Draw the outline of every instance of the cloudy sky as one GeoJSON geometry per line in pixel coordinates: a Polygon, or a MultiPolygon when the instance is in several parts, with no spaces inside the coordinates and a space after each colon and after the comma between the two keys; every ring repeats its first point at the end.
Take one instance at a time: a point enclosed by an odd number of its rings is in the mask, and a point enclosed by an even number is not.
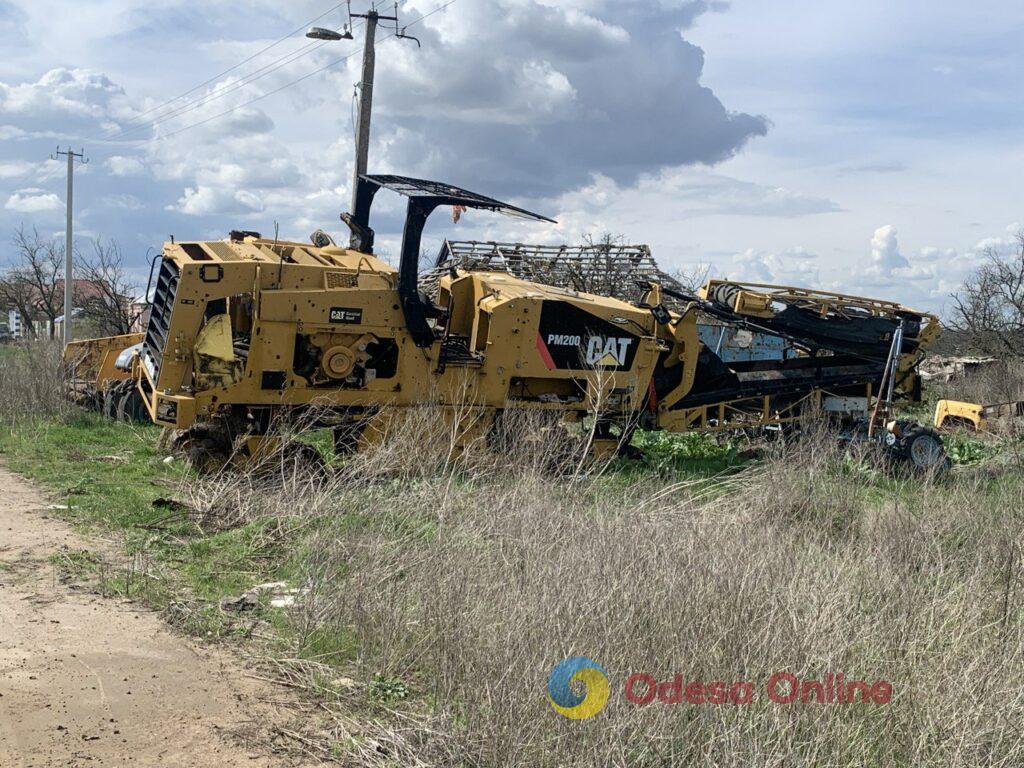
{"type": "MultiPolygon", "coordinates": [[[[825,286],[901,300],[939,311],[986,244],[1002,248],[1024,221],[1022,209],[1024,6],[1019,0],[976,0],[970,4],[877,0],[853,3],[812,0],[463,0],[404,0],[399,14],[423,47],[379,31],[371,171],[439,178],[531,207],[560,221],[550,228],[473,212],[456,226],[441,214],[432,219],[428,235],[577,243],[583,235],[610,232],[651,245],[663,267],[689,269],[706,263],[721,277],[825,286]]],[[[317,25],[339,27],[346,18],[334,1],[124,0],[0,0],[0,258],[10,258],[9,233],[21,224],[63,236],[64,165],[47,159],[57,144],[84,147],[91,162],[76,175],[76,235],[116,238],[141,273],[147,249],[168,239],[220,238],[236,227],[303,240],[318,226],[341,235],[338,213],[347,208],[353,139],[352,110],[362,29],[354,42],[313,43],[299,34],[270,45],[323,13],[317,25]]],[[[397,251],[400,202],[381,194],[377,226],[384,253],[397,251]]]]}

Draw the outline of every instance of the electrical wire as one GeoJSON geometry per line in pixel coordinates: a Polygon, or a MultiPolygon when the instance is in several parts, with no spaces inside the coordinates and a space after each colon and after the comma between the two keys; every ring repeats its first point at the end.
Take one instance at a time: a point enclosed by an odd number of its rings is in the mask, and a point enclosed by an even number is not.
{"type": "MultiPolygon", "coordinates": [[[[112,141],[147,128],[152,128],[174,118],[179,117],[241,89],[263,78],[326,45],[326,42],[311,43],[290,54],[280,57],[247,75],[241,81],[226,84],[203,96],[162,114],[150,121],[124,130],[106,139],[112,141]]],[[[358,22],[353,27],[358,26],[358,22]]]]}
{"type": "MultiPolygon", "coordinates": [[[[240,81],[220,86],[210,93],[200,96],[160,114],[152,120],[127,127],[117,133],[93,140],[112,141],[147,128],[152,128],[171,119],[181,116],[197,108],[243,88],[328,44],[329,41],[310,43],[293,52],[277,58],[243,77],[240,81]]],[[[303,29],[308,25],[344,5],[348,8],[349,22],[344,28],[351,32],[364,23],[363,19],[352,23],[351,16],[351,0],[340,3],[273,44],[268,46],[242,62],[197,86],[181,96],[186,95],[230,72],[303,29]]],[[[411,23],[417,23],[430,13],[411,23]]],[[[400,3],[395,3],[396,10],[400,3]]],[[[151,112],[158,107],[146,111],[151,112]]],[[[170,104],[173,100],[164,103],[170,104]]]]}
{"type": "Polygon", "coordinates": [[[205,119],[163,135],[146,140],[142,140],[143,145],[157,140],[170,138],[193,128],[201,126],[219,118],[226,116],[238,110],[269,97],[306,80],[315,75],[346,61],[354,55],[354,53],[335,60],[292,81],[270,91],[248,100],[236,106],[205,119]]]}
{"type": "MultiPolygon", "coordinates": [[[[297,34],[329,14],[350,3],[350,0],[346,0],[333,6],[316,17],[312,19],[234,65],[222,71],[184,92],[142,112],[131,121],[136,122],[143,117],[166,107],[243,66],[297,34]]],[[[104,138],[113,138],[109,136],[104,138]]]]}
{"type": "MultiPolygon", "coordinates": [[[[289,88],[350,59],[356,53],[354,52],[335,60],[279,87],[253,98],[222,112],[163,135],[144,140],[137,140],[142,145],[169,138],[213,121],[289,88]]],[[[422,15],[404,26],[406,28],[413,26],[446,9],[458,0],[448,0],[440,6],[422,15]]],[[[381,43],[397,36],[398,32],[392,32],[382,38],[381,43]]]]}
{"type": "MultiPolygon", "coordinates": [[[[152,128],[169,120],[186,114],[243,88],[261,79],[328,44],[329,41],[311,43],[293,52],[278,58],[245,76],[235,83],[228,83],[207,94],[162,114],[153,120],[124,130],[105,140],[112,141],[143,129],[152,128]]],[[[352,30],[363,22],[356,22],[351,28],[352,30]]]]}

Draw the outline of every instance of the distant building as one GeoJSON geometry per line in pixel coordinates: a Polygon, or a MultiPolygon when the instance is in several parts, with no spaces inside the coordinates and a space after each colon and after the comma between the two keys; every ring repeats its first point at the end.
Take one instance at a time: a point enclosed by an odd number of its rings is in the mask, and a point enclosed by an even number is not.
{"type": "MultiPolygon", "coordinates": [[[[52,324],[43,310],[44,304],[42,296],[35,302],[39,310],[30,317],[22,317],[21,313],[15,308],[8,307],[8,324],[10,335],[14,338],[23,338],[28,335],[30,327],[36,336],[55,336],[60,333],[63,322],[63,315],[59,316],[52,324]]],[[[73,282],[73,294],[76,301],[86,301],[97,298],[104,299],[106,295],[101,284],[95,281],[76,279],[73,282]]],[[[58,280],[55,287],[55,295],[62,300],[64,288],[64,280],[58,280]]],[[[73,309],[72,317],[78,317],[82,311],[79,307],[73,309]]]]}
{"type": "Polygon", "coordinates": [[[131,307],[131,314],[135,319],[132,325],[131,332],[136,333],[145,332],[147,327],[151,310],[151,305],[145,296],[140,296],[132,300],[131,307]]]}
{"type": "MultiPolygon", "coordinates": [[[[53,335],[58,338],[63,338],[64,315],[61,315],[54,319],[53,326],[53,335]]],[[[72,319],[82,317],[83,310],[76,307],[72,309],[72,319]]]]}

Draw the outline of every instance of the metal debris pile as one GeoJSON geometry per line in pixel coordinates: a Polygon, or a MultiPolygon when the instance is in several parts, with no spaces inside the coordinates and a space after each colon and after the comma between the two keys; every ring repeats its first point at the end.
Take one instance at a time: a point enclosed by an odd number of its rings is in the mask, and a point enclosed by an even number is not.
{"type": "Polygon", "coordinates": [[[624,245],[603,243],[577,246],[554,246],[486,241],[444,241],[433,268],[420,276],[420,288],[429,295],[436,295],[438,282],[443,275],[454,269],[473,271],[483,270],[506,272],[518,278],[568,290],[616,298],[632,303],[640,301],[646,291],[646,284],[653,281],[680,291],[686,290],[679,282],[661,270],[647,245],[624,245]]]}

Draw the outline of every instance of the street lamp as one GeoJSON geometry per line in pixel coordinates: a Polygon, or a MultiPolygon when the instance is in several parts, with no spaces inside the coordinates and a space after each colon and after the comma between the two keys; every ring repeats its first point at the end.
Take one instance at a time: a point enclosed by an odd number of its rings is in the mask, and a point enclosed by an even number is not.
{"type": "Polygon", "coordinates": [[[330,29],[319,27],[311,27],[307,32],[305,36],[311,39],[324,40],[328,41],[349,40],[353,39],[351,32],[347,26],[346,26],[343,32],[338,32],[330,29]]]}

